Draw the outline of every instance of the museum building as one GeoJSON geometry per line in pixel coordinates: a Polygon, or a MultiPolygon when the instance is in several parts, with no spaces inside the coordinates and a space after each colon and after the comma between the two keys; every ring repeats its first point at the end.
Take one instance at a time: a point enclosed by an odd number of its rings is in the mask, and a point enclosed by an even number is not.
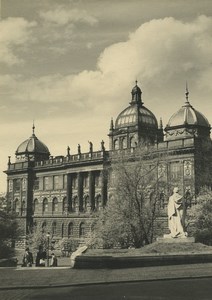
{"type": "Polygon", "coordinates": [[[105,149],[103,140],[100,151],[94,151],[91,141],[88,153],[82,153],[79,144],[77,154],[71,154],[68,146],[66,156],[51,156],[48,147],[37,138],[34,125],[31,136],[19,145],[15,153],[15,162],[11,162],[10,155],[8,160],[7,177],[7,204],[10,209],[15,212],[23,235],[26,235],[33,226],[40,226],[51,233],[53,239],[71,238],[83,242],[86,236],[90,232],[92,221],[98,211],[106,205],[108,199],[113,196],[111,161],[114,154],[121,153],[126,159],[132,157],[138,147],[145,147],[150,145],[153,152],[158,159],[158,170],[161,210],[166,211],[167,200],[174,186],[178,186],[189,207],[195,200],[195,195],[203,185],[211,188],[211,172],[212,144],[210,136],[210,124],[204,115],[193,108],[189,101],[189,93],[186,88],[185,102],[181,108],[171,116],[165,128],[163,128],[162,121],[158,122],[154,114],[144,106],[142,99],[142,93],[136,82],[131,92],[132,96],[129,105],[118,116],[115,121],[111,121],[109,132],[109,150],[105,149]]]}

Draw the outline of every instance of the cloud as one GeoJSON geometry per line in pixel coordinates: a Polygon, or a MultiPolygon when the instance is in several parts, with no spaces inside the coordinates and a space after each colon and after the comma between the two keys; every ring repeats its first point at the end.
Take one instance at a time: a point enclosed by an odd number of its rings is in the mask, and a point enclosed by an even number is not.
{"type": "Polygon", "coordinates": [[[167,105],[167,101],[171,100],[174,107],[172,113],[170,108],[164,111],[166,120],[183,102],[184,84],[187,79],[192,88],[191,95],[202,97],[202,89],[204,85],[204,96],[206,101],[212,91],[211,80],[212,66],[211,62],[212,44],[212,17],[202,16],[192,21],[186,23],[170,18],[153,20],[142,25],[129,36],[128,40],[111,45],[103,51],[98,60],[95,70],[86,70],[74,75],[63,75],[59,74],[26,80],[20,77],[4,78],[0,84],[8,86],[10,80],[10,85],[14,90],[14,97],[20,102],[25,102],[31,107],[30,101],[37,104],[46,103],[47,114],[58,117],[62,115],[67,116],[68,109],[80,115],[87,113],[95,113],[99,116],[104,113],[109,120],[109,115],[117,113],[120,108],[126,106],[130,100],[130,91],[136,78],[145,87],[144,94],[144,102],[159,117],[161,113],[161,107],[167,105]],[[179,97],[182,97],[182,102],[179,102],[179,97]],[[51,104],[55,109],[50,109],[51,104]],[[66,110],[64,113],[64,105],[66,110]]]}
{"type": "Polygon", "coordinates": [[[9,19],[1,20],[0,23],[0,62],[11,66],[12,65],[22,63],[23,61],[19,56],[15,54],[17,48],[22,48],[23,49],[31,37],[31,29],[37,24],[34,22],[29,22],[22,18],[7,18],[9,19]]]}
{"type": "Polygon", "coordinates": [[[69,23],[82,23],[90,25],[94,25],[98,22],[96,18],[89,14],[86,10],[76,9],[77,8],[72,9],[68,9],[62,6],[60,6],[52,10],[46,11],[41,11],[39,14],[41,18],[45,21],[59,26],[63,26],[69,23]]]}

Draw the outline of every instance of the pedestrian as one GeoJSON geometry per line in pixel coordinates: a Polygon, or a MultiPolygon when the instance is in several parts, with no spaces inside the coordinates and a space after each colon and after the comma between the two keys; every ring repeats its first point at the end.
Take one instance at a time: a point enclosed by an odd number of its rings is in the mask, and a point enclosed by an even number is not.
{"type": "Polygon", "coordinates": [[[25,252],[23,258],[23,262],[22,267],[31,267],[33,263],[33,256],[31,252],[30,253],[28,246],[25,250],[25,252]]]}
{"type": "Polygon", "coordinates": [[[58,263],[57,262],[57,258],[53,252],[51,255],[51,260],[50,267],[57,267],[58,263]]]}
{"type": "Polygon", "coordinates": [[[42,246],[39,246],[39,249],[36,256],[36,266],[40,266],[45,267],[46,252],[44,251],[43,250],[42,246]]]}

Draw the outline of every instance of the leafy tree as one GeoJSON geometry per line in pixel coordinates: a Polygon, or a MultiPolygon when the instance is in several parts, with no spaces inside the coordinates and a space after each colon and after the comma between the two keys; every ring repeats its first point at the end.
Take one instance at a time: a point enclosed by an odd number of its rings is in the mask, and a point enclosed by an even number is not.
{"type": "MultiPolygon", "coordinates": [[[[27,242],[30,247],[33,250],[31,251],[36,251],[40,248],[38,247],[42,247],[43,250],[45,250],[48,248],[48,244],[47,231],[40,225],[32,227],[34,228],[32,232],[28,234],[27,238],[27,242]]],[[[49,246],[51,243],[51,235],[49,238],[49,246]]]]}
{"type": "Polygon", "coordinates": [[[189,211],[188,209],[187,217],[188,227],[188,231],[190,231],[190,234],[194,236],[196,241],[197,242],[201,242],[208,245],[212,245],[212,191],[205,188],[203,189],[202,189],[197,197],[196,202],[197,204],[193,205],[189,211]]]}
{"type": "Polygon", "coordinates": [[[155,232],[156,219],[159,214],[158,199],[158,195],[157,160],[151,157],[151,152],[138,150],[136,156],[132,157],[131,161],[127,161],[124,157],[114,158],[111,166],[112,170],[113,195],[108,201],[107,205],[99,214],[98,219],[94,225],[94,231],[92,234],[92,244],[96,246],[102,246],[106,248],[118,247],[125,248],[132,246],[137,248],[150,243],[153,241],[155,232]]]}
{"type": "Polygon", "coordinates": [[[14,250],[13,243],[18,236],[19,235],[18,226],[16,221],[14,215],[10,214],[3,210],[0,210],[0,258],[5,258],[10,257],[14,254],[14,250]]]}

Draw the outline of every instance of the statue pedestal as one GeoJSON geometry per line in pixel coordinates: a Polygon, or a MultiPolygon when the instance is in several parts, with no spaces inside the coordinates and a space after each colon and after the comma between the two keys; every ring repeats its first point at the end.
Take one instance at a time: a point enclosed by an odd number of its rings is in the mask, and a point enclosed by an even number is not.
{"type": "Polygon", "coordinates": [[[180,243],[194,243],[195,241],[194,237],[179,237],[173,238],[168,234],[164,234],[164,236],[163,237],[159,237],[155,240],[158,242],[163,243],[177,243],[175,244],[180,243]]]}

